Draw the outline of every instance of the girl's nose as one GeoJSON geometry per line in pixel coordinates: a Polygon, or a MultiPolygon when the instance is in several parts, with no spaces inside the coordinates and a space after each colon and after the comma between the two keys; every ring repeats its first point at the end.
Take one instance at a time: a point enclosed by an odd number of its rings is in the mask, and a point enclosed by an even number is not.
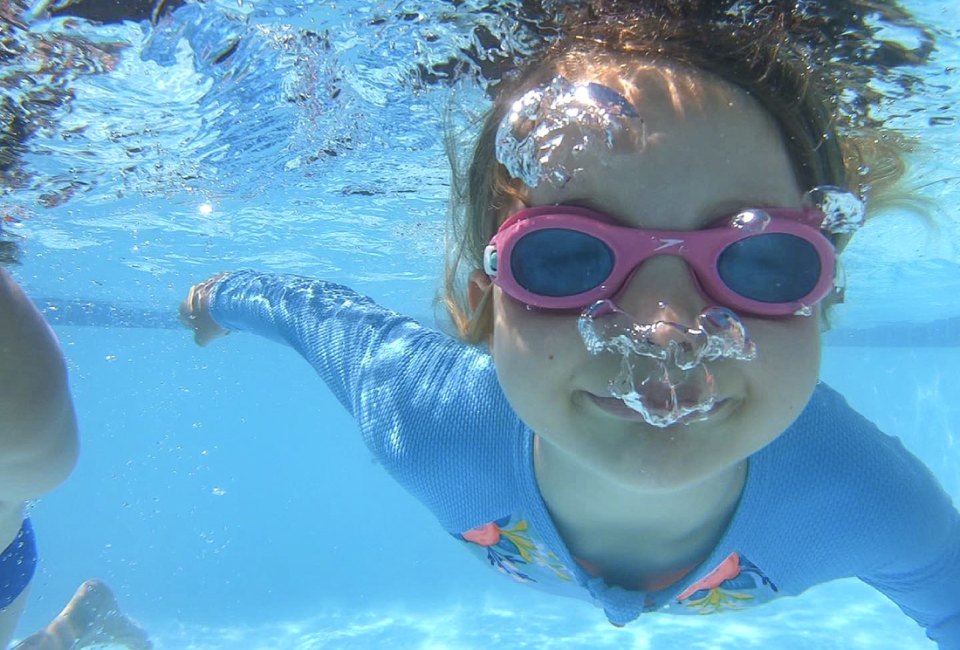
{"type": "Polygon", "coordinates": [[[639,322],[652,323],[659,321],[673,322],[695,328],[697,317],[710,303],[701,293],[691,269],[680,257],[661,255],[646,260],[633,271],[613,300],[623,310],[639,322]]]}

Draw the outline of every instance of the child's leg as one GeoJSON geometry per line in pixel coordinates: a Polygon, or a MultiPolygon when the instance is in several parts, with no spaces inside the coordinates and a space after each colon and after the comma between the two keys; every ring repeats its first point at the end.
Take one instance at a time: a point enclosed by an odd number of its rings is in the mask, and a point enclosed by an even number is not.
{"type": "Polygon", "coordinates": [[[107,585],[97,580],[88,580],[79,587],[71,600],[59,615],[43,630],[32,635],[13,648],[13,650],[76,650],[103,645],[123,646],[132,650],[148,650],[153,647],[145,631],[120,611],[116,599],[107,585]]]}

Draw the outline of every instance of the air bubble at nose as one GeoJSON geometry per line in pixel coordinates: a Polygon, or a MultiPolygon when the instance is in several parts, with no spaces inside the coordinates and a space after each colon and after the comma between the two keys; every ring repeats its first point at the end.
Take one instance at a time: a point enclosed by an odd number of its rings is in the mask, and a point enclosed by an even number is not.
{"type": "Polygon", "coordinates": [[[584,311],[585,314],[592,318],[597,318],[602,316],[620,311],[614,302],[610,300],[598,300],[587,307],[584,311]]]}
{"type": "Polygon", "coordinates": [[[611,383],[611,394],[620,399],[633,410],[641,415],[647,423],[660,428],[664,428],[682,422],[693,422],[692,416],[708,413],[716,403],[715,383],[712,375],[705,366],[699,366],[696,371],[679,371],[659,362],[657,371],[641,379],[638,386],[633,373],[623,373],[611,383]]]}
{"type": "Polygon", "coordinates": [[[750,339],[743,324],[733,312],[726,308],[716,306],[705,309],[697,318],[698,327],[706,334],[708,341],[707,345],[709,349],[704,352],[704,357],[727,358],[748,361],[756,357],[756,349],[754,344],[750,339]]]}
{"type": "Polygon", "coordinates": [[[756,350],[743,324],[732,311],[721,307],[709,307],[697,316],[695,328],[667,321],[644,323],[636,321],[611,300],[602,300],[584,310],[577,324],[586,349],[595,356],[605,351],[620,355],[620,371],[608,384],[609,392],[639,414],[649,425],[664,427],[681,422],[690,422],[690,416],[708,412],[714,405],[716,399],[714,379],[704,362],[725,359],[748,361],[756,357],[756,350]]]}

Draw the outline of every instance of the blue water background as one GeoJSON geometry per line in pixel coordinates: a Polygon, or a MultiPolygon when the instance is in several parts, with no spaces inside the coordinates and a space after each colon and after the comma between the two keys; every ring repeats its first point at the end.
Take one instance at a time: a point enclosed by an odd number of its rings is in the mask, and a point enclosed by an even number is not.
{"type": "MultiPolygon", "coordinates": [[[[84,578],[103,577],[163,649],[568,647],[705,648],[931,648],[919,629],[884,598],[855,581],[834,584],[742,614],[700,618],[651,616],[623,630],[613,629],[593,606],[532,593],[474,560],[380,470],[360,441],[355,426],[304,362],[286,347],[238,334],[200,350],[175,323],[175,306],[192,283],[226,267],[289,270],[344,282],[401,311],[433,323],[435,289],[439,282],[447,174],[439,136],[451,98],[482,106],[476,87],[410,89],[409,60],[442,60],[467,31],[422,20],[394,21],[370,30],[379,3],[331,8],[325,3],[212,3],[180,9],[169,23],[92,28],[53,24],[34,29],[77,30],[134,44],[113,73],[72,78],[73,102],[57,116],[56,127],[37,133],[25,158],[35,176],[3,208],[20,214],[25,262],[15,273],[57,328],[67,356],[83,437],[82,461],[67,483],[32,507],[42,559],[21,634],[49,621],[84,578]],[[335,52],[324,54],[293,34],[335,28],[335,52]],[[233,64],[213,64],[233,38],[240,39],[233,64]],[[452,29],[426,54],[422,31],[452,29]],[[66,198],[51,208],[39,207],[41,194],[56,190],[66,198]]],[[[955,154],[944,151],[914,160],[914,179],[932,181],[926,195],[940,202],[939,230],[901,212],[878,220],[858,235],[847,254],[848,298],[825,350],[823,377],[885,431],[898,436],[932,468],[956,500],[960,495],[960,459],[955,443],[960,405],[957,293],[959,289],[955,154]]],[[[956,61],[957,11],[950,2],[916,5],[940,23],[944,84],[956,86],[947,62],[956,61]]],[[[954,142],[957,128],[921,126],[931,141],[954,142]]]]}

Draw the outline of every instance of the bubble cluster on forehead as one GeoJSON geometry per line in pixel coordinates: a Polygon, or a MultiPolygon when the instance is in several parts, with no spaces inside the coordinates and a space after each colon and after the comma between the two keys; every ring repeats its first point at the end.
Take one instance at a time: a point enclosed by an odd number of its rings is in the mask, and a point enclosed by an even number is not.
{"type": "MultiPolygon", "coordinates": [[[[648,143],[662,151],[664,138],[673,143],[677,130],[719,134],[713,147],[728,147],[737,152],[748,142],[725,133],[753,134],[763,142],[783,142],[784,161],[789,161],[786,143],[775,119],[746,91],[709,72],[679,62],[642,58],[623,53],[611,53],[562,63],[555,67],[557,74],[546,83],[524,85],[510,96],[517,98],[503,117],[497,136],[496,156],[509,175],[511,200],[499,202],[498,226],[521,207],[562,201],[565,195],[585,200],[584,191],[589,192],[589,178],[606,178],[600,169],[625,156],[645,151],[648,143]]],[[[688,144],[670,157],[685,156],[688,144]]]]}
{"type": "Polygon", "coordinates": [[[683,104],[693,105],[744,97],[753,102],[748,93],[735,84],[714,73],[687,63],[670,59],[617,51],[600,51],[587,53],[570,53],[566,56],[534,67],[519,83],[497,98],[497,115],[503,115],[524,94],[557,78],[562,78],[573,84],[595,83],[609,88],[622,95],[639,109],[644,104],[644,97],[653,94],[669,97],[681,109],[683,104]]]}
{"type": "MultiPolygon", "coordinates": [[[[734,98],[742,107],[752,105],[773,122],[784,140],[800,186],[806,188],[822,185],[846,186],[846,161],[835,134],[830,103],[822,99],[822,90],[799,60],[791,63],[763,48],[743,50],[744,42],[722,44],[722,52],[698,42],[692,45],[672,43],[662,49],[656,42],[637,48],[614,47],[598,40],[586,45],[568,42],[560,50],[527,67],[497,99],[492,119],[498,120],[524,92],[561,74],[574,81],[589,78],[608,79],[607,85],[631,85],[631,76],[641,75],[646,81],[645,92],[667,92],[678,106],[690,110],[734,98]]],[[[496,187],[507,192],[493,191],[491,203],[502,204],[504,196],[517,198],[521,190],[513,179],[497,178],[496,187]]],[[[625,86],[620,93],[632,101],[642,104],[642,98],[625,86]]]]}
{"type": "Polygon", "coordinates": [[[657,93],[669,98],[680,111],[685,103],[696,105],[713,101],[724,101],[747,95],[741,89],[712,72],[678,61],[620,52],[603,52],[559,62],[555,72],[575,83],[596,82],[615,89],[640,108],[644,101],[644,96],[657,93]]]}

